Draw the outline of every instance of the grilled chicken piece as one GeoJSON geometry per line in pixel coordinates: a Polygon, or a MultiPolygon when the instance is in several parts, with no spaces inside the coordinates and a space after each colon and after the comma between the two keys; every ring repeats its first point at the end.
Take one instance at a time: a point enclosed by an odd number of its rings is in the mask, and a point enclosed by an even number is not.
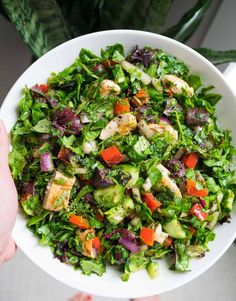
{"type": "Polygon", "coordinates": [[[99,139],[104,140],[115,135],[117,133],[124,135],[126,135],[137,127],[137,122],[136,118],[133,114],[129,113],[125,113],[127,114],[123,114],[119,115],[110,121],[102,131],[101,131],[99,139]]]}
{"type": "Polygon", "coordinates": [[[166,132],[168,132],[173,139],[173,143],[176,143],[178,139],[178,132],[170,125],[165,123],[161,123],[157,124],[151,123],[147,124],[144,120],[141,120],[138,124],[139,129],[142,135],[143,134],[147,139],[151,140],[152,137],[156,134],[163,134],[166,132]]]}
{"type": "Polygon", "coordinates": [[[182,198],[182,194],[181,194],[180,190],[177,185],[169,176],[170,173],[168,169],[165,168],[162,164],[158,164],[157,167],[161,173],[162,174],[162,178],[161,183],[166,187],[173,191],[174,193],[177,197],[182,198]]]}
{"type": "Polygon", "coordinates": [[[113,81],[108,79],[106,79],[102,81],[100,88],[100,95],[104,98],[106,98],[110,96],[115,96],[119,95],[121,91],[120,86],[113,81]]]}
{"type": "Polygon", "coordinates": [[[193,88],[188,85],[184,80],[174,75],[165,75],[162,79],[162,83],[164,87],[171,91],[174,95],[180,95],[184,93],[182,92],[186,92],[189,97],[192,97],[194,93],[194,92],[193,88]]]}
{"type": "Polygon", "coordinates": [[[65,176],[60,172],[56,171],[47,186],[44,198],[43,204],[43,208],[48,210],[55,211],[59,211],[63,209],[63,208],[67,208],[68,206],[70,195],[71,190],[75,182],[75,178],[74,177],[70,178],[65,176]]]}

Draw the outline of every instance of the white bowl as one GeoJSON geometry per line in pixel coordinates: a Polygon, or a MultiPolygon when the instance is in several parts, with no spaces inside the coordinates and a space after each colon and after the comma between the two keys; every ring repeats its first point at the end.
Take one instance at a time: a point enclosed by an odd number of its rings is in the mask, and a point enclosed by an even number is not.
{"type": "MultiPolygon", "coordinates": [[[[114,30],[94,33],[79,37],[71,40],[55,48],[43,56],[27,69],[17,81],[8,94],[3,104],[0,112],[0,116],[4,121],[9,131],[16,121],[17,116],[16,111],[17,105],[22,95],[22,89],[25,85],[31,86],[37,83],[41,83],[45,82],[52,71],[58,72],[72,63],[77,56],[82,47],[89,49],[99,55],[100,49],[115,43],[122,43],[128,53],[136,44],[142,47],[147,45],[153,48],[159,48],[175,56],[186,63],[192,71],[200,75],[205,83],[212,84],[216,87],[216,91],[223,96],[217,110],[220,124],[225,128],[232,130],[234,145],[236,145],[236,100],[234,94],[222,75],[213,65],[200,55],[188,47],[174,40],[156,34],[139,31],[127,30],[114,30]]],[[[81,274],[80,271],[76,271],[70,266],[60,263],[60,261],[54,258],[49,248],[40,246],[37,239],[33,235],[26,227],[26,220],[19,212],[13,233],[14,239],[21,250],[37,265],[47,273],[56,279],[76,289],[93,294],[102,296],[122,298],[131,298],[164,293],[180,286],[192,280],[208,269],[221,257],[231,244],[235,238],[236,234],[236,213],[232,214],[232,223],[216,227],[216,239],[209,244],[211,250],[203,259],[196,259],[191,261],[191,272],[181,273],[174,272],[169,270],[166,261],[160,261],[160,276],[152,281],[144,270],[133,274],[128,282],[122,282],[120,279],[120,273],[112,268],[107,268],[107,272],[101,277],[94,275],[89,277],[81,274]]]]}

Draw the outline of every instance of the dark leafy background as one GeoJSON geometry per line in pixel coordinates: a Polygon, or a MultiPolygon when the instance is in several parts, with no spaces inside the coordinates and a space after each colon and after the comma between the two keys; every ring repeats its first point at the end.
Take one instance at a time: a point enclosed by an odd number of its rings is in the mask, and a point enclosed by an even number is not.
{"type": "MultiPolygon", "coordinates": [[[[163,29],[174,0],[121,0],[117,1],[105,0],[46,0],[42,1],[30,0],[0,0],[0,11],[13,25],[21,35],[25,42],[31,50],[35,57],[39,57],[57,45],[74,37],[91,32],[107,29],[117,29],[121,28],[143,30],[159,33],[175,39],[182,42],[187,42],[188,40],[197,29],[213,0],[198,0],[194,6],[184,13],[181,19],[173,26],[163,31],[163,29]]],[[[219,64],[236,60],[236,50],[220,51],[203,48],[195,49],[215,64],[219,64]]]]}

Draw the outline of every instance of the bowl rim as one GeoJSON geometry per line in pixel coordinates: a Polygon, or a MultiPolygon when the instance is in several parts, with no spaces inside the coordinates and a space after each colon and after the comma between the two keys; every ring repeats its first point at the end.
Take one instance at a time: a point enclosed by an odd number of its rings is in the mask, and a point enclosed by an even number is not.
{"type": "MultiPolygon", "coordinates": [[[[26,74],[38,64],[46,58],[51,55],[59,49],[73,44],[75,40],[81,40],[82,44],[84,39],[113,34],[118,35],[123,34],[128,35],[139,34],[140,36],[144,35],[150,37],[157,37],[161,40],[165,40],[169,43],[173,43],[187,52],[188,52],[197,57],[215,73],[222,80],[224,84],[228,89],[234,95],[232,87],[228,84],[225,78],[221,72],[212,64],[204,57],[191,48],[184,44],[170,38],[163,36],[159,34],[138,30],[120,29],[110,30],[100,31],[76,37],[65,42],[59,45],[52,49],[37,60],[25,70],[12,87],[6,96],[4,100],[0,109],[0,117],[2,112],[7,106],[7,100],[15,90],[18,83],[26,74]]],[[[226,251],[232,243],[236,237],[236,230],[233,237],[232,236],[222,248],[218,255],[211,260],[206,264],[205,268],[193,276],[190,276],[188,280],[180,284],[172,285],[171,289],[167,290],[160,291],[159,293],[163,293],[174,289],[182,286],[199,276],[214,264],[226,251]]],[[[68,282],[66,282],[58,277],[58,275],[55,276],[53,272],[43,268],[37,260],[31,256],[30,251],[25,249],[21,242],[20,237],[17,236],[16,223],[13,232],[13,237],[17,244],[26,256],[39,267],[45,272],[52,277],[65,284],[74,288],[76,288],[68,282]]],[[[117,298],[124,297],[145,297],[146,294],[140,293],[136,295],[130,295],[127,293],[117,297],[117,298]]],[[[99,293],[91,289],[91,293],[102,296],[107,297],[114,297],[114,295],[103,293],[99,293]]]]}

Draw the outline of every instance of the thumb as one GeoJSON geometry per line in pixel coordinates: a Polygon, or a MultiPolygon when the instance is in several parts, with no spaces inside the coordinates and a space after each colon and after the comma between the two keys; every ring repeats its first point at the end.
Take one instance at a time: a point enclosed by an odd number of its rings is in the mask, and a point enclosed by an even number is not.
{"type": "Polygon", "coordinates": [[[0,253],[6,246],[10,236],[15,220],[17,208],[17,194],[13,179],[12,179],[10,171],[8,164],[8,160],[9,144],[8,137],[5,126],[0,119],[0,253]]]}
{"type": "Polygon", "coordinates": [[[6,129],[1,119],[0,121],[0,170],[2,173],[2,169],[9,165],[8,164],[8,159],[9,143],[7,134],[6,129]]]}

